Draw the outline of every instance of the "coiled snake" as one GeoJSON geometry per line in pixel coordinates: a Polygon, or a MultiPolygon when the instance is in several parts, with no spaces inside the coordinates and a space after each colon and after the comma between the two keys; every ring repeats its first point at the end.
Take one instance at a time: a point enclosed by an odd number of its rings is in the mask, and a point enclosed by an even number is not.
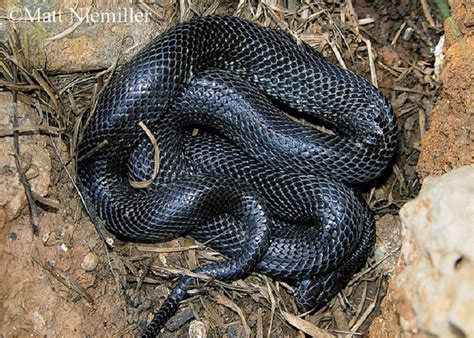
{"type": "MultiPolygon", "coordinates": [[[[109,230],[123,239],[146,242],[162,242],[181,236],[190,235],[225,255],[227,260],[198,268],[194,272],[225,280],[238,279],[253,269],[274,277],[297,280],[296,301],[304,309],[320,306],[337,293],[365,261],[371,250],[375,237],[374,220],[368,207],[351,185],[372,180],[381,174],[394,154],[397,133],[394,117],[389,104],[379,91],[362,78],[325,61],[305,44],[297,42],[288,35],[235,17],[207,16],[177,26],[156,39],[116,73],[100,98],[94,115],[87,127],[79,149],[78,174],[83,193],[109,230]],[[155,164],[153,145],[140,127],[140,121],[150,128],[159,145],[160,171],[147,189],[133,189],[128,182],[152,179],[155,164]],[[281,111],[298,114],[329,128],[329,132],[293,121],[281,111]],[[190,130],[197,127],[201,130],[196,137],[192,136],[190,130]]],[[[144,336],[154,336],[178,308],[179,302],[187,297],[187,287],[197,281],[191,277],[182,277],[147,328],[144,336]]]]}

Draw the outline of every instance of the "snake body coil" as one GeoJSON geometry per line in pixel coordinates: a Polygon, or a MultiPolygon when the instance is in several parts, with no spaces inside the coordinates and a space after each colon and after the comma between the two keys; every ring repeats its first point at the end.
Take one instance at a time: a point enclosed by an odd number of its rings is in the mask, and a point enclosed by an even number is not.
{"type": "MultiPolygon", "coordinates": [[[[347,281],[364,263],[371,250],[375,236],[374,221],[368,206],[349,185],[370,181],[380,175],[393,155],[396,142],[396,125],[390,106],[379,91],[362,78],[323,60],[306,45],[297,43],[289,35],[233,17],[207,16],[181,24],[159,37],[117,72],[101,96],[94,115],[86,129],[79,151],[78,173],[84,195],[111,232],[124,239],[147,242],[160,242],[188,234],[225,255],[229,259],[198,268],[194,272],[225,280],[237,279],[254,269],[274,277],[297,280],[298,286],[295,297],[303,309],[321,305],[337,293],[347,281]],[[156,137],[160,152],[160,171],[149,188],[133,189],[128,180],[144,180],[152,178],[154,165],[153,147],[138,123],[144,122],[156,137]],[[285,115],[282,110],[299,113],[331,129],[330,133],[294,122],[285,115]],[[190,129],[201,129],[196,137],[191,136],[190,129]]],[[[174,313],[187,294],[187,287],[196,282],[194,277],[182,277],[144,333],[153,337],[174,313]]]]}

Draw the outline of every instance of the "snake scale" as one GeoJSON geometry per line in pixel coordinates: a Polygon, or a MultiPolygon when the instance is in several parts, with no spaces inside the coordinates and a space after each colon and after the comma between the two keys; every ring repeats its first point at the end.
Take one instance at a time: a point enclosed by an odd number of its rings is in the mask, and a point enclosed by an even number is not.
{"type": "MultiPolygon", "coordinates": [[[[384,171],[394,154],[397,134],[395,119],[389,104],[380,92],[363,78],[324,60],[307,45],[296,41],[286,33],[261,26],[235,17],[207,15],[178,25],[157,38],[117,71],[100,97],[95,112],[86,128],[79,149],[78,174],[82,192],[107,228],[121,239],[142,242],[163,242],[187,234],[225,255],[225,260],[197,268],[194,272],[226,281],[238,279],[254,269],[275,278],[296,281],[295,300],[302,309],[320,307],[336,294],[363,264],[370,253],[375,239],[374,219],[366,203],[353,187],[358,184],[374,180],[384,171]],[[154,146],[140,127],[142,121],[150,130],[158,142],[160,170],[154,178],[154,146]],[[299,115],[326,128],[317,128],[291,120],[286,113],[299,115]],[[135,190],[129,182],[152,179],[151,186],[135,190]],[[192,135],[193,128],[199,128],[197,135],[192,135]]],[[[187,288],[199,281],[194,277],[185,276],[180,279],[142,335],[155,336],[187,296],[187,288]]]]}

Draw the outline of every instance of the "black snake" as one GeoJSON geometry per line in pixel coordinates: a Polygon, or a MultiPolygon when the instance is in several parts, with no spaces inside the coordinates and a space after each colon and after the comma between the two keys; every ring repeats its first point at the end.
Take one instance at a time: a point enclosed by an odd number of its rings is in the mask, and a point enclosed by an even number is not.
{"type": "MultiPolygon", "coordinates": [[[[235,280],[253,269],[277,278],[297,280],[298,286],[295,296],[298,304],[304,309],[320,306],[337,293],[347,281],[364,263],[371,250],[375,236],[374,220],[368,206],[351,186],[373,180],[381,174],[394,154],[397,130],[391,107],[381,93],[364,79],[324,60],[305,44],[297,42],[288,35],[235,17],[208,16],[180,24],[156,39],[116,73],[100,98],[80,145],[78,171],[83,193],[111,232],[126,240],[149,242],[161,242],[185,235],[190,235],[225,255],[227,260],[198,268],[194,272],[225,280],[235,280]],[[143,122],[155,136],[159,145],[160,171],[148,189],[133,189],[128,182],[151,179],[154,166],[154,148],[138,123],[143,122]],[[331,130],[327,131],[292,121],[283,111],[305,117],[331,130]],[[191,130],[198,127],[198,136],[191,136],[191,130]]],[[[160,309],[143,335],[154,336],[178,308],[180,301],[187,297],[187,287],[197,281],[191,277],[182,277],[160,309]]]]}

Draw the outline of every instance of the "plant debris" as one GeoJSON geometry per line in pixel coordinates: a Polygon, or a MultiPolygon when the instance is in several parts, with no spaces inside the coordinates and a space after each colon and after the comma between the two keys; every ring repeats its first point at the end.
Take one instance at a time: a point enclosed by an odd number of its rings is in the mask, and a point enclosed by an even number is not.
{"type": "MultiPolygon", "coordinates": [[[[13,92],[17,100],[31,107],[41,120],[41,125],[25,127],[17,124],[0,130],[0,138],[13,138],[21,143],[21,135],[35,133],[46,135],[50,141],[49,149],[54,162],[53,181],[50,197],[57,201],[53,212],[47,208],[36,211],[37,201],[30,192],[28,199],[31,212],[31,226],[41,236],[19,246],[10,240],[8,249],[11,255],[24,259],[29,253],[40,266],[40,270],[30,271],[25,260],[17,266],[16,275],[33,274],[39,279],[41,269],[45,269],[59,282],[39,280],[50,300],[49,317],[55,334],[101,335],[105,332],[123,335],[136,333],[160,306],[178,277],[201,265],[221,259],[220,255],[189,239],[178,239],[167,243],[152,245],[119,242],[102,228],[96,231],[83,208],[75,182],[75,164],[77,160],[77,147],[84,129],[92,118],[98,98],[122,60],[118,58],[106,69],[91,69],[76,73],[52,74],[32,68],[27,49],[22,46],[21,30],[11,29],[8,45],[0,48],[0,90],[13,92]],[[72,300],[74,332],[66,323],[66,319],[54,313],[72,300]],[[99,257],[97,267],[87,272],[80,267],[87,252],[93,252],[99,257]],[[53,268],[45,262],[55,259],[58,267],[53,268]],[[78,293],[89,305],[74,298],[78,293]],[[58,256],[58,247],[67,248],[58,256]]],[[[375,184],[365,187],[366,197],[379,220],[384,215],[396,215],[403,204],[416,195],[420,187],[416,166],[420,152],[420,140],[429,123],[431,108],[435,106],[440,86],[434,71],[435,60],[432,51],[442,33],[442,19],[437,9],[426,1],[395,4],[381,0],[370,1],[351,1],[241,0],[237,3],[229,1],[189,1],[170,2],[170,22],[175,23],[187,20],[194,16],[214,13],[235,15],[286,31],[297,39],[307,43],[325,58],[366,78],[381,89],[392,105],[398,120],[400,135],[398,154],[392,168],[375,184]]],[[[232,335],[228,332],[240,332],[245,336],[305,336],[365,335],[371,321],[376,315],[391,272],[382,263],[399,251],[382,251],[387,244],[378,240],[375,254],[364,270],[355,276],[344,291],[324,308],[315,313],[299,314],[292,296],[293,286],[253,273],[243,280],[225,283],[205,277],[193,291],[193,296],[183,303],[177,316],[182,321],[173,327],[168,326],[163,335],[182,336],[193,330],[202,330],[211,336],[232,335]]],[[[14,311],[4,317],[2,325],[7,332],[39,334],[47,331],[37,331],[31,318],[19,321],[19,314],[14,311]]],[[[153,20],[161,20],[163,11],[160,5],[139,0],[136,8],[152,13],[153,20]]],[[[21,291],[34,293],[29,306],[39,309],[38,289],[27,284],[17,286],[21,291]]],[[[3,230],[22,234],[24,221],[21,217],[3,230]]],[[[78,28],[77,23],[53,38],[65,39],[78,28]]],[[[9,276],[3,284],[12,289],[17,277],[9,276]]],[[[3,290],[7,302],[12,302],[12,293],[3,290]]],[[[21,158],[21,148],[17,148],[16,158],[21,158]]],[[[16,167],[19,172],[25,170],[21,164],[16,167]]]]}

